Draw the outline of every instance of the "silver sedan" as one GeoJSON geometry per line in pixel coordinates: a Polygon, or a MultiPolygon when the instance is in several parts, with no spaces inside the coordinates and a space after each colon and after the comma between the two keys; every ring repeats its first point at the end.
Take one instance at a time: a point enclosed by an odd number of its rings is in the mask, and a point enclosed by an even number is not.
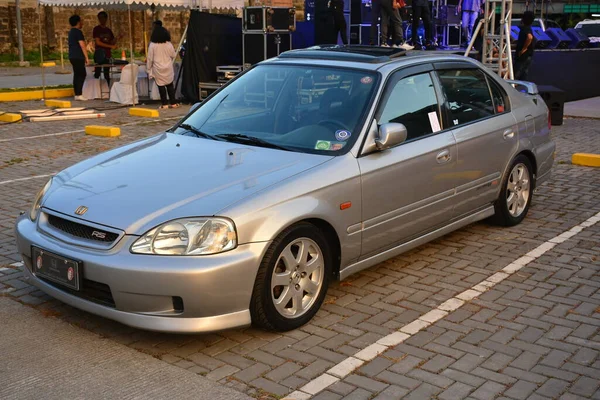
{"type": "Polygon", "coordinates": [[[329,284],[476,221],[488,218],[505,227],[520,223],[528,213],[535,187],[550,177],[555,147],[550,138],[549,113],[534,84],[503,81],[472,59],[436,53],[421,56],[399,50],[334,47],[292,51],[251,68],[196,107],[169,131],[88,159],[55,175],[37,195],[30,210],[16,221],[18,249],[24,261],[28,278],[44,292],[77,308],[139,328],[175,332],[206,332],[253,324],[269,330],[291,330],[308,322],[322,305],[329,284]]]}

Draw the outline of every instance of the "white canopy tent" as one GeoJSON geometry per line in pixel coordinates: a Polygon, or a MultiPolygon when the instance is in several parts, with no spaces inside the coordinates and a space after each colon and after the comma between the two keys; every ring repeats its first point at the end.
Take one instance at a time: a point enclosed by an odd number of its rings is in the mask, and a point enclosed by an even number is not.
{"type": "MultiPolygon", "coordinates": [[[[144,10],[150,8],[164,8],[172,10],[179,9],[206,8],[210,10],[214,7],[244,8],[244,0],[38,0],[38,14],[39,34],[40,52],[41,62],[43,62],[42,28],[40,6],[73,7],[101,8],[103,9],[124,10],[128,10],[129,26],[130,56],[130,63],[134,64],[134,43],[131,16],[131,10],[144,10]]],[[[43,97],[45,98],[45,79],[44,68],[42,68],[43,97]]],[[[134,99],[135,87],[135,80],[132,75],[132,99],[134,99]]],[[[182,39],[185,37],[185,31],[182,39]]]]}

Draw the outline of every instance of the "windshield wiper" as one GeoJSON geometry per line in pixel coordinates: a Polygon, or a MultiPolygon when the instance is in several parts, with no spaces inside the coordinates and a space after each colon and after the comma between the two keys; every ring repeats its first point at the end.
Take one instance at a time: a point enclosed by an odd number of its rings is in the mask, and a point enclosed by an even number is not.
{"type": "Polygon", "coordinates": [[[217,140],[214,136],[205,133],[201,131],[193,126],[189,124],[184,123],[177,126],[177,128],[181,128],[186,130],[194,134],[198,137],[206,138],[208,139],[217,140]]]}
{"type": "Polygon", "coordinates": [[[221,139],[231,142],[235,142],[245,144],[252,144],[264,147],[282,150],[289,151],[289,149],[284,147],[262,139],[255,137],[242,134],[219,134],[215,136],[221,139]]]}

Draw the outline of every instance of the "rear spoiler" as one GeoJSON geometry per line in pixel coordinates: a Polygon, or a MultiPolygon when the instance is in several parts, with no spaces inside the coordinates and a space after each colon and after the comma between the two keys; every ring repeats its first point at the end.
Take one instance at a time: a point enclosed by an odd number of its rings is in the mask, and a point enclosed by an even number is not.
{"type": "Polygon", "coordinates": [[[514,80],[507,80],[506,82],[510,84],[517,90],[520,92],[522,92],[526,93],[530,95],[535,95],[539,94],[539,92],[536,84],[531,82],[514,80]]]}

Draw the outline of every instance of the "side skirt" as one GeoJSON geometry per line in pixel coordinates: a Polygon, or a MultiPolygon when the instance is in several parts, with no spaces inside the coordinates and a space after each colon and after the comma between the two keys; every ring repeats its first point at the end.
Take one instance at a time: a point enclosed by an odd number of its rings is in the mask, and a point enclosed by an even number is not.
{"type": "Polygon", "coordinates": [[[438,238],[472,223],[482,220],[494,215],[494,207],[490,206],[480,211],[470,215],[420,237],[363,260],[357,262],[347,267],[340,271],[339,279],[342,280],[353,274],[377,264],[426,243],[438,238]]]}

